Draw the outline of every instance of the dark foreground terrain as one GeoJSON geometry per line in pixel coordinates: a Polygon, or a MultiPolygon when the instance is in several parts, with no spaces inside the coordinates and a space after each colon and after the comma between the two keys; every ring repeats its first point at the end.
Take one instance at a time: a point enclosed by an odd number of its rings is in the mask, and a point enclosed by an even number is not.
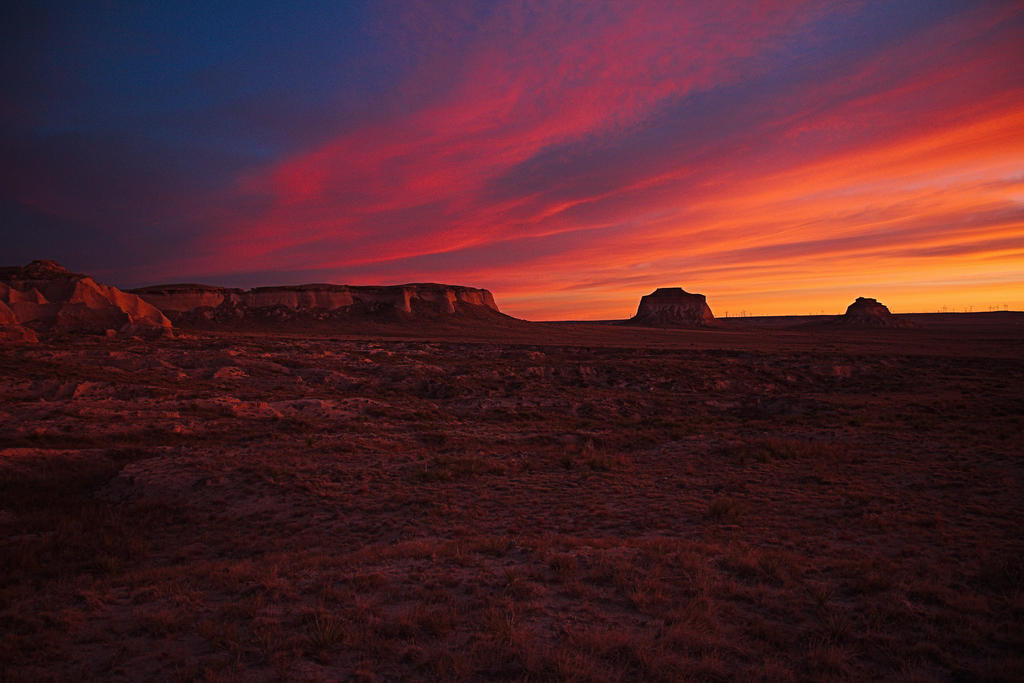
{"type": "Polygon", "coordinates": [[[397,338],[328,334],[204,332],[156,342],[80,338],[0,347],[0,680],[377,680],[414,679],[617,680],[1020,680],[1024,661],[1024,315],[920,316],[913,330],[767,330],[748,322],[706,331],[645,330],[582,324],[538,324],[397,338]]]}

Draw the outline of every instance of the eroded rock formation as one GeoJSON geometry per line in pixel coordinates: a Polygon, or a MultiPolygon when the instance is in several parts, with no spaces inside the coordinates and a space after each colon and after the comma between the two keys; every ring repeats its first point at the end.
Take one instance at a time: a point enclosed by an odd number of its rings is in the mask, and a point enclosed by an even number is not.
{"type": "Polygon", "coordinates": [[[125,335],[162,335],[171,331],[171,322],[160,311],[137,296],[97,282],[89,276],[70,272],[54,261],[34,261],[26,266],[0,268],[0,324],[3,338],[31,340],[35,338],[37,332],[82,332],[103,334],[109,330],[125,335]]]}
{"type": "Polygon", "coordinates": [[[893,315],[887,307],[873,298],[858,297],[848,308],[844,315],[836,319],[837,324],[854,327],[913,327],[911,322],[893,315]]]}
{"type": "Polygon", "coordinates": [[[703,294],[687,293],[681,288],[658,288],[653,293],[642,297],[636,315],[627,322],[633,324],[655,326],[688,327],[702,327],[711,325],[714,321],[714,316],[703,294]]]}
{"type": "Polygon", "coordinates": [[[131,291],[159,309],[174,321],[188,324],[234,321],[265,321],[349,319],[363,315],[397,319],[438,318],[453,316],[504,316],[499,311],[490,292],[484,289],[438,284],[414,284],[391,286],[357,286],[326,284],[262,287],[248,290],[193,284],[154,285],[131,291]]]}

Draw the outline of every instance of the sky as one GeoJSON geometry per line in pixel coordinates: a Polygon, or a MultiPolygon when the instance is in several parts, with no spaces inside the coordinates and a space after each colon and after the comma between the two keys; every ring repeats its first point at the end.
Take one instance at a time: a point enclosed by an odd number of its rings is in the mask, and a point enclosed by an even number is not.
{"type": "Polygon", "coordinates": [[[716,316],[840,313],[858,296],[876,297],[895,311],[1024,309],[1024,2],[931,0],[742,2],[735,0],[676,2],[381,0],[373,2],[14,2],[0,9],[0,261],[7,266],[47,257],[121,288],[179,281],[243,287],[321,282],[364,284],[438,282],[488,288],[504,313],[535,320],[626,318],[654,288],[677,286],[706,295],[716,316]]]}

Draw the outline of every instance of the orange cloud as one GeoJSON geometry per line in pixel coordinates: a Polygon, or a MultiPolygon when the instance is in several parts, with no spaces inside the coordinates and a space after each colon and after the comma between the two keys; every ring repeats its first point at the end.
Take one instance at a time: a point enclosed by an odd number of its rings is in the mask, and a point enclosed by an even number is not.
{"type": "MultiPolygon", "coordinates": [[[[264,207],[258,212],[226,219],[189,267],[198,273],[237,270],[310,272],[335,281],[441,280],[490,287],[508,313],[537,319],[626,317],[641,295],[660,285],[681,285],[707,294],[714,309],[772,314],[839,310],[856,295],[876,296],[898,310],[1006,302],[1024,308],[1024,79],[1020,73],[1019,8],[975,8],[870,51],[850,46],[829,69],[784,52],[793,41],[828,54],[809,27],[863,10],[859,5],[776,4],[750,14],[743,3],[718,3],[713,14],[676,5],[615,6],[611,12],[591,13],[572,5],[547,10],[497,13],[458,50],[436,47],[404,85],[410,109],[343,133],[327,143],[239,179],[236,195],[264,207]]],[[[428,16],[417,30],[444,36],[466,28],[451,16],[428,16]]]]}

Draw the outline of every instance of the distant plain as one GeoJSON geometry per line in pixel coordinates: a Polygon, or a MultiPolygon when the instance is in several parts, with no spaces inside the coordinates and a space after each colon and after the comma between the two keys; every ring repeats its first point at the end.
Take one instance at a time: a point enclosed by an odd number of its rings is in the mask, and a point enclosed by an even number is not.
{"type": "Polygon", "coordinates": [[[193,331],[154,341],[55,336],[38,344],[0,347],[0,680],[550,680],[1018,680],[1024,665],[1024,313],[913,315],[914,329],[821,329],[808,319],[728,319],[708,331],[631,328],[609,324],[509,322],[503,325],[367,326],[193,331]]]}

